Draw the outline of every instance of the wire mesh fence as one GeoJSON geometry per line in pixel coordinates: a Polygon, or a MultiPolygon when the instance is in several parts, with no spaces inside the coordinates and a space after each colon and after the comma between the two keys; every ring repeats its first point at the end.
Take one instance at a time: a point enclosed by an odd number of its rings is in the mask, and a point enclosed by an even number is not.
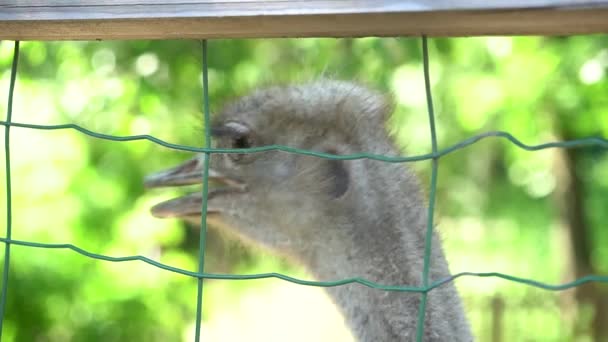
{"type": "Polygon", "coordinates": [[[209,126],[209,110],[207,46],[206,40],[202,44],[203,102],[205,137],[205,148],[199,148],[169,143],[149,135],[129,136],[122,137],[97,133],[75,124],[55,125],[39,125],[12,121],[12,102],[15,86],[19,53],[19,42],[15,43],[7,110],[6,120],[1,122],[5,128],[6,188],[6,204],[7,220],[5,237],[0,239],[5,245],[5,254],[3,274],[2,294],[0,306],[0,325],[4,322],[6,299],[10,296],[8,276],[10,268],[11,245],[52,249],[69,249],[90,258],[113,262],[134,261],[138,260],[168,271],[198,279],[195,340],[200,341],[203,301],[203,287],[205,279],[245,280],[252,279],[276,278],[302,285],[330,287],[354,283],[385,291],[415,292],[421,294],[416,339],[421,342],[423,336],[427,294],[437,287],[461,277],[495,277],[547,290],[560,291],[591,282],[608,283],[608,276],[588,275],[567,283],[555,285],[496,272],[485,273],[465,272],[457,273],[447,278],[435,281],[429,279],[429,258],[432,246],[430,237],[434,227],[435,197],[439,167],[438,162],[441,157],[467,147],[483,139],[491,137],[505,139],[524,150],[535,151],[551,148],[562,148],[595,147],[604,149],[608,148],[608,140],[596,137],[534,145],[525,144],[507,132],[489,132],[477,135],[441,150],[438,145],[435,129],[435,116],[431,91],[427,39],[423,36],[422,43],[424,74],[424,86],[427,98],[427,105],[433,152],[422,155],[403,157],[394,157],[371,154],[363,152],[349,155],[340,155],[300,149],[288,146],[274,145],[256,147],[244,149],[229,149],[211,148],[209,126]],[[391,163],[401,163],[428,160],[432,160],[432,168],[429,197],[424,266],[421,271],[423,284],[380,284],[363,278],[351,278],[332,281],[311,281],[300,279],[277,273],[242,275],[205,273],[206,206],[209,170],[207,162],[202,176],[203,182],[203,204],[200,231],[198,266],[196,272],[171,266],[142,256],[113,257],[89,252],[73,244],[52,244],[18,240],[12,239],[12,207],[10,149],[10,127],[47,130],[73,129],[95,138],[116,141],[146,140],[174,150],[202,153],[208,158],[215,153],[256,153],[268,151],[282,151],[321,158],[339,160],[371,159],[391,163]]]}

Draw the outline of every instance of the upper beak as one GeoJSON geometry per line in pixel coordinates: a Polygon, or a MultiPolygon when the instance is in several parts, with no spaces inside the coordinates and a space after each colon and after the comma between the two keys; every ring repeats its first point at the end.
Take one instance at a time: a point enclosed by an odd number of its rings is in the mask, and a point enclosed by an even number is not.
{"type": "MultiPolygon", "coordinates": [[[[144,182],[145,187],[150,188],[174,186],[191,185],[202,183],[203,171],[203,160],[197,156],[173,168],[154,173],[145,177],[144,182]]],[[[210,170],[210,178],[218,175],[210,170]]]]}
{"type": "MultiPolygon", "coordinates": [[[[154,173],[145,177],[144,182],[144,186],[149,188],[202,184],[203,179],[204,163],[204,159],[198,156],[172,168],[154,173]]],[[[199,217],[202,209],[202,192],[193,193],[157,204],[150,210],[155,217],[181,217],[185,218],[192,217],[199,217]]],[[[242,192],[246,190],[246,186],[242,181],[228,177],[212,169],[209,169],[209,182],[218,183],[219,187],[215,186],[208,191],[208,199],[221,192],[234,191],[242,192]]],[[[214,208],[208,205],[207,209],[208,213],[219,212],[218,208],[214,208]]]]}

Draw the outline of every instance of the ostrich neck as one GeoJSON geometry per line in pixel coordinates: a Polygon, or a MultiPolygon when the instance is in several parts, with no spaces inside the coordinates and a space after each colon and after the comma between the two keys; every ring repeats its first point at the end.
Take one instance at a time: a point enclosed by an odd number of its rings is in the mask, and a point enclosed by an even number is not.
{"type": "MultiPolygon", "coordinates": [[[[374,216],[362,211],[355,210],[344,215],[345,219],[341,225],[351,225],[351,230],[344,227],[325,227],[339,231],[355,232],[326,242],[327,246],[321,249],[309,263],[312,272],[320,280],[337,280],[354,277],[360,277],[383,285],[420,286],[423,266],[426,214],[423,207],[410,207],[406,204],[400,211],[387,205],[387,209],[374,216]]],[[[421,294],[413,292],[398,292],[375,289],[359,284],[355,283],[342,286],[328,288],[328,293],[341,310],[357,341],[409,341],[414,340],[421,294]]],[[[472,340],[459,298],[452,283],[430,293],[425,325],[425,341],[468,341],[472,340]]],[[[447,264],[437,238],[433,236],[433,247],[431,258],[430,279],[435,280],[449,276],[447,264]]]]}
{"type": "MultiPolygon", "coordinates": [[[[391,227],[385,231],[373,233],[378,227],[369,227],[358,227],[362,235],[351,240],[342,240],[342,243],[348,241],[346,249],[344,244],[323,249],[312,269],[318,279],[325,280],[339,280],[347,278],[358,277],[383,285],[418,286],[423,265],[415,258],[408,257],[407,248],[410,243],[405,244],[400,232],[391,227]],[[365,241],[358,244],[354,241],[365,241]]],[[[391,292],[370,288],[360,284],[355,283],[326,289],[328,293],[343,314],[357,341],[406,341],[402,335],[404,328],[409,327],[414,333],[419,299],[419,295],[415,293],[407,293],[391,292]]]]}

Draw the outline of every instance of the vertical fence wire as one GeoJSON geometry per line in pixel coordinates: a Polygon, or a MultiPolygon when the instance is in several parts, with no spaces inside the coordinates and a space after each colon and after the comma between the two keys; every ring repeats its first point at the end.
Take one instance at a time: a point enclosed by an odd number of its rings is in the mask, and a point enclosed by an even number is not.
{"type": "MultiPolygon", "coordinates": [[[[200,229],[198,271],[199,275],[204,273],[205,253],[207,229],[207,225],[206,221],[207,215],[208,184],[210,153],[206,152],[203,154],[204,160],[202,179],[202,207],[200,229]]],[[[211,139],[209,123],[210,121],[209,104],[208,87],[208,71],[207,48],[207,40],[202,40],[202,81],[203,101],[203,113],[204,135],[205,139],[204,144],[205,148],[211,148],[211,139]]],[[[203,276],[198,276],[197,301],[195,332],[195,341],[199,342],[200,339],[203,304],[203,276]]]]}
{"type": "Polygon", "coordinates": [[[12,237],[12,201],[10,155],[10,123],[12,122],[12,113],[13,97],[17,71],[19,51],[19,41],[15,41],[10,80],[7,108],[6,122],[9,124],[5,126],[4,153],[5,151],[6,193],[6,237],[4,257],[4,264],[2,278],[2,286],[0,298],[0,342],[2,338],[3,327],[7,297],[10,260],[11,245],[10,241],[12,237]]]}
{"type": "Polygon", "coordinates": [[[432,170],[429,195],[429,203],[427,215],[427,227],[426,231],[422,279],[422,286],[423,290],[421,294],[421,299],[419,307],[416,335],[416,341],[421,342],[423,338],[426,306],[429,289],[429,280],[430,258],[432,246],[433,220],[435,204],[438,170],[438,164],[439,156],[437,156],[438,149],[435,124],[433,103],[430,82],[429,60],[428,53],[428,44],[426,35],[422,37],[423,71],[430,130],[432,147],[432,152],[434,156],[432,159],[432,170]]]}

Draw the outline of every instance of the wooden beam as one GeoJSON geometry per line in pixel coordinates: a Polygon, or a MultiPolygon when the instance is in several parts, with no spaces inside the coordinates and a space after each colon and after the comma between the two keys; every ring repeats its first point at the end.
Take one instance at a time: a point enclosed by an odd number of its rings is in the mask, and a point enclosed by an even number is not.
{"type": "Polygon", "coordinates": [[[454,1],[450,0],[276,0],[164,0],[92,0],[84,2],[73,0],[4,0],[0,5],[0,39],[21,40],[61,40],[215,38],[393,36],[417,36],[423,34],[431,36],[516,35],[561,35],[603,33],[608,32],[608,0],[485,0],[454,1]]]}

